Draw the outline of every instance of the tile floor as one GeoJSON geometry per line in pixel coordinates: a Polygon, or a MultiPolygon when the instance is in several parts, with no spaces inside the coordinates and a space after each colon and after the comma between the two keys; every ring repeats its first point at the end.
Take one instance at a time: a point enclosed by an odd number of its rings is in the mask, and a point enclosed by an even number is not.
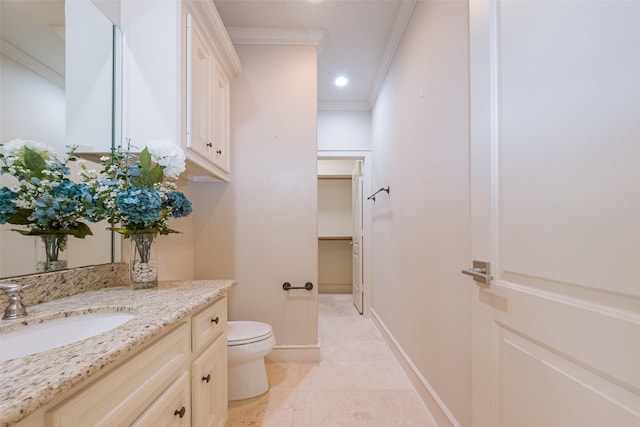
{"type": "Polygon", "coordinates": [[[229,416],[226,427],[252,426],[263,427],[436,427],[436,424],[379,333],[371,321],[359,315],[352,304],[351,295],[325,294],[319,296],[319,334],[321,349],[321,361],[317,363],[267,363],[267,371],[271,388],[269,392],[259,397],[229,403],[229,416]]]}

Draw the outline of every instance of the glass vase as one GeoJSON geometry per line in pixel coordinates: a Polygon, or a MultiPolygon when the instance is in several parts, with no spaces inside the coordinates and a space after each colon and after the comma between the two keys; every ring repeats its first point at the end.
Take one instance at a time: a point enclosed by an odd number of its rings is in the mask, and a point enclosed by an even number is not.
{"type": "Polygon", "coordinates": [[[130,283],[132,289],[143,289],[157,287],[158,282],[157,259],[155,240],[156,234],[131,234],[130,283]]]}
{"type": "Polygon", "coordinates": [[[67,234],[43,234],[36,236],[36,272],[47,272],[65,269],[67,268],[67,262],[65,249],[67,244],[67,234]]]}

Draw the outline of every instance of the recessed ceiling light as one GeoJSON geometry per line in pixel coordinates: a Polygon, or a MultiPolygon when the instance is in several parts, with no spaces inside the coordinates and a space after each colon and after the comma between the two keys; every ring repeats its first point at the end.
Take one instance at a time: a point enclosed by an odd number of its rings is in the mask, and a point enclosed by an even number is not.
{"type": "Polygon", "coordinates": [[[341,87],[345,86],[349,83],[348,79],[344,76],[340,76],[336,78],[334,82],[336,86],[341,87]]]}

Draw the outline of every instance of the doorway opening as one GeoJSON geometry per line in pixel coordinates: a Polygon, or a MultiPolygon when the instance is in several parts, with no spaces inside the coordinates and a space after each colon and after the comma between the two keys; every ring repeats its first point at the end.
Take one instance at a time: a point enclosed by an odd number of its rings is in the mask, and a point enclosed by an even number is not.
{"type": "Polygon", "coordinates": [[[366,290],[370,289],[369,259],[371,252],[368,246],[371,240],[367,235],[370,229],[364,197],[369,188],[369,152],[333,153],[321,153],[318,157],[318,292],[322,294],[352,294],[353,303],[358,312],[368,317],[370,296],[366,290]]]}

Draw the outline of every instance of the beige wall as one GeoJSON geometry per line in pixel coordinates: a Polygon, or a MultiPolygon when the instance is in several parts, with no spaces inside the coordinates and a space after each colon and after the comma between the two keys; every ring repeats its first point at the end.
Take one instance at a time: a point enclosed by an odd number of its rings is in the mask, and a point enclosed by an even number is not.
{"type": "Polygon", "coordinates": [[[264,321],[273,325],[278,346],[315,346],[317,341],[317,286],[312,293],[304,290],[286,293],[281,284],[287,281],[299,286],[309,281],[317,285],[317,156],[316,152],[317,106],[317,58],[315,46],[253,46],[241,45],[236,47],[243,65],[243,73],[232,83],[231,100],[232,158],[231,183],[193,183],[195,238],[195,278],[232,278],[238,280],[238,286],[231,290],[229,302],[229,319],[264,321]]]}
{"type": "Polygon", "coordinates": [[[322,237],[333,236],[351,236],[353,227],[352,204],[352,184],[351,179],[318,179],[318,235],[322,237]]]}
{"type": "Polygon", "coordinates": [[[353,281],[352,258],[352,247],[349,240],[318,240],[318,287],[319,293],[351,293],[353,281]]]}
{"type": "Polygon", "coordinates": [[[411,20],[373,110],[373,129],[374,187],[391,186],[391,195],[377,198],[373,209],[374,275],[373,312],[388,329],[426,381],[422,390],[433,389],[436,395],[430,408],[441,425],[454,424],[471,425],[471,361],[470,282],[459,273],[469,264],[468,121],[468,7],[465,1],[417,2],[411,20]],[[439,399],[442,404],[440,408],[432,406],[439,399]]]}
{"type": "MultiPolygon", "coordinates": [[[[158,248],[159,280],[190,280],[194,278],[194,216],[191,215],[187,217],[171,220],[169,224],[170,228],[178,231],[181,233],[162,236],[158,236],[158,248]]],[[[181,179],[178,183],[178,190],[183,192],[193,204],[192,184],[185,179],[181,179]]]]}
{"type": "Polygon", "coordinates": [[[318,150],[324,151],[329,150],[371,150],[371,115],[369,111],[333,111],[325,110],[318,112],[318,150]]]}

